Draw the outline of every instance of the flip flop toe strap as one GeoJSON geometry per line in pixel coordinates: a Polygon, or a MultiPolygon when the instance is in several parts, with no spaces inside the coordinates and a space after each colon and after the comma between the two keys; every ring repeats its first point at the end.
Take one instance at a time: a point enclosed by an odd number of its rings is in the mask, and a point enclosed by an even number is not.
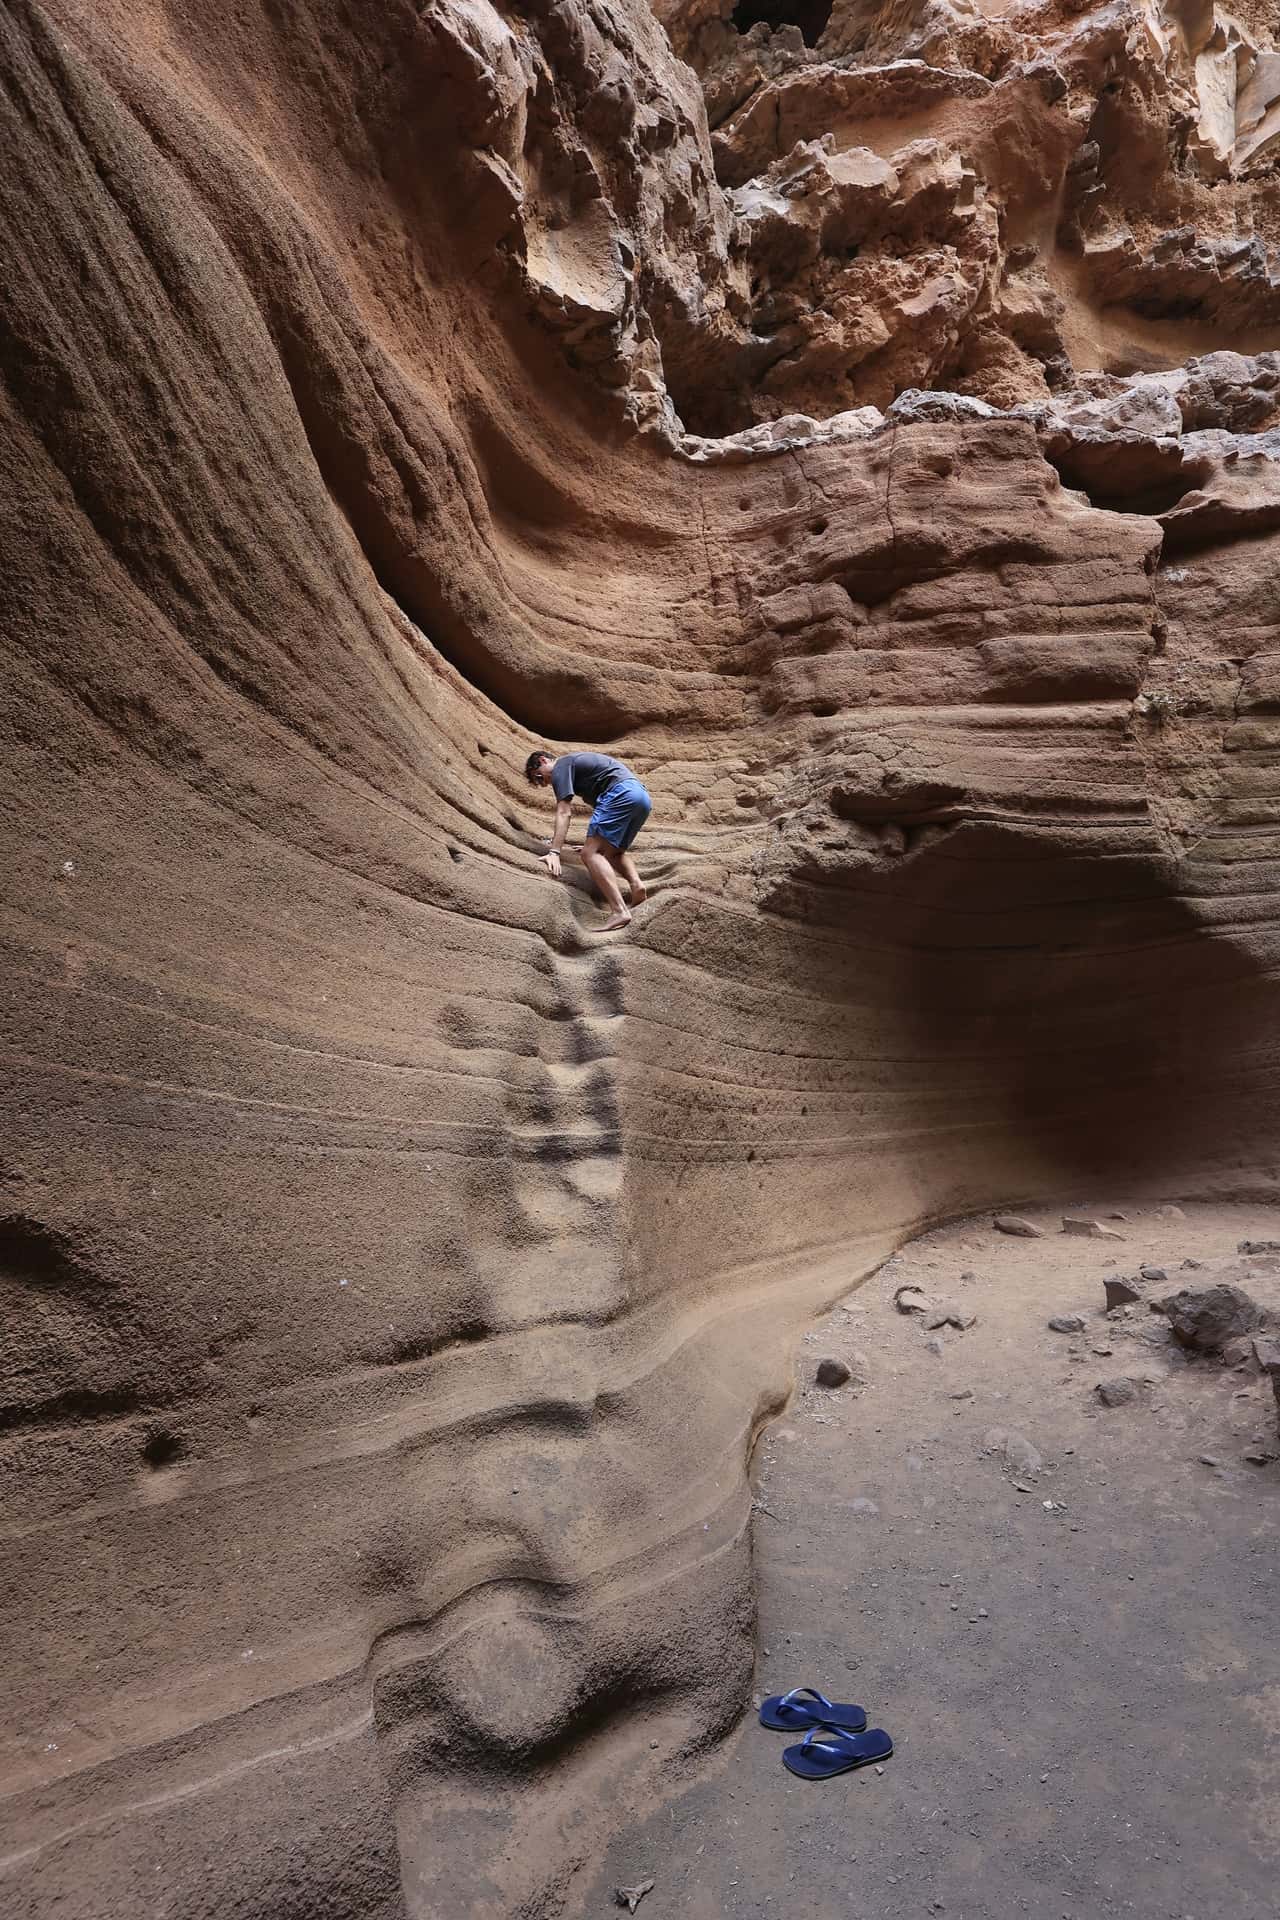
{"type": "Polygon", "coordinates": [[[815,1688],[805,1686],[792,1689],[781,1697],[778,1703],[778,1712],[784,1712],[791,1708],[799,1713],[806,1711],[802,1705],[796,1705],[801,1701],[803,1696],[807,1696],[816,1702],[821,1708],[831,1709],[833,1704],[815,1688]]]}
{"type": "Polygon", "coordinates": [[[851,1749],[855,1750],[855,1738],[834,1727],[826,1726],[815,1726],[807,1734],[802,1744],[803,1751],[816,1746],[820,1752],[834,1758],[848,1753],[851,1749]]]}

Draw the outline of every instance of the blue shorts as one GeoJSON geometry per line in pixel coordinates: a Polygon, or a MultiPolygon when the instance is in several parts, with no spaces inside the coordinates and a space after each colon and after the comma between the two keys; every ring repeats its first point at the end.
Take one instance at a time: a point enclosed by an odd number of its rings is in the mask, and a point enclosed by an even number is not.
{"type": "Polygon", "coordinates": [[[589,821],[588,834],[606,840],[620,852],[628,852],[650,814],[652,803],[650,795],[638,780],[631,778],[614,782],[599,799],[589,821]]]}

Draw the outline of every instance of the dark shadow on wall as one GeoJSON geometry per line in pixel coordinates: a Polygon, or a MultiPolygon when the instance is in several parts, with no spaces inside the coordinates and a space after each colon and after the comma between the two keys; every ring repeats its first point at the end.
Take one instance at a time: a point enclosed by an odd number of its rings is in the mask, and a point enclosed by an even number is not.
{"type": "Polygon", "coordinates": [[[850,876],[847,885],[805,888],[808,926],[841,929],[876,952],[876,971],[894,985],[884,1015],[896,1032],[905,1084],[920,1084],[923,1122],[939,1131],[958,1125],[955,1182],[946,1174],[947,1154],[928,1154],[932,1213],[975,1205],[975,1170],[986,1202],[1156,1182],[1173,1193],[1204,1184],[1247,1187],[1269,1182],[1270,1149],[1280,1118],[1269,1039],[1280,1015],[1280,990],[1268,969],[1265,936],[1224,918],[1231,885],[1217,869],[1187,870],[1158,854],[1123,850],[1109,830],[1079,829],[1065,846],[1062,831],[981,823],[960,825],[911,858],[850,876]],[[986,1138],[985,1152],[962,1136],[965,1120],[986,1138]],[[1214,925],[1209,903],[1223,895],[1214,925]]]}
{"type": "Polygon", "coordinates": [[[732,23],[739,33],[747,34],[754,25],[763,22],[773,31],[788,25],[799,27],[805,45],[812,47],[817,45],[829,21],[832,9],[832,0],[740,0],[732,15],[732,23]]]}

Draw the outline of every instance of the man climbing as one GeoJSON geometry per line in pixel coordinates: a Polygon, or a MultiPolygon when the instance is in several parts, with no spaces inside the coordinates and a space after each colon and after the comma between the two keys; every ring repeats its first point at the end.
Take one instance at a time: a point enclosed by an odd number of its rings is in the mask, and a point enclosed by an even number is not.
{"type": "Polygon", "coordinates": [[[574,794],[593,808],[581,857],[613,916],[602,931],[615,931],[630,923],[632,915],[621,894],[616,876],[619,872],[627,883],[632,908],[644,902],[647,894],[629,850],[651,811],[652,799],[642,783],[621,762],[603,753],[581,752],[555,756],[540,748],[529,755],[524,773],[532,785],[552,787],[557,802],[554,833],[549,850],[541,856],[554,878],[562,872],[560,855],[568,833],[574,794]]]}

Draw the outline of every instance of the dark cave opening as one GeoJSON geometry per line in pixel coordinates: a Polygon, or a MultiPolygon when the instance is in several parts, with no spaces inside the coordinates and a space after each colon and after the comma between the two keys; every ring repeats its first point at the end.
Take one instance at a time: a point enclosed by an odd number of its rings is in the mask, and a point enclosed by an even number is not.
{"type": "Polygon", "coordinates": [[[816,46],[828,23],[832,9],[832,0],[739,0],[731,16],[732,23],[738,32],[744,34],[757,24],[764,23],[773,32],[786,25],[798,26],[806,46],[816,46]]]}
{"type": "Polygon", "coordinates": [[[1107,447],[1087,446],[1046,449],[1046,455],[1066,487],[1084,493],[1096,509],[1155,517],[1168,512],[1208,477],[1207,463],[1185,459],[1180,447],[1168,456],[1151,449],[1126,464],[1123,455],[1107,447]]]}

